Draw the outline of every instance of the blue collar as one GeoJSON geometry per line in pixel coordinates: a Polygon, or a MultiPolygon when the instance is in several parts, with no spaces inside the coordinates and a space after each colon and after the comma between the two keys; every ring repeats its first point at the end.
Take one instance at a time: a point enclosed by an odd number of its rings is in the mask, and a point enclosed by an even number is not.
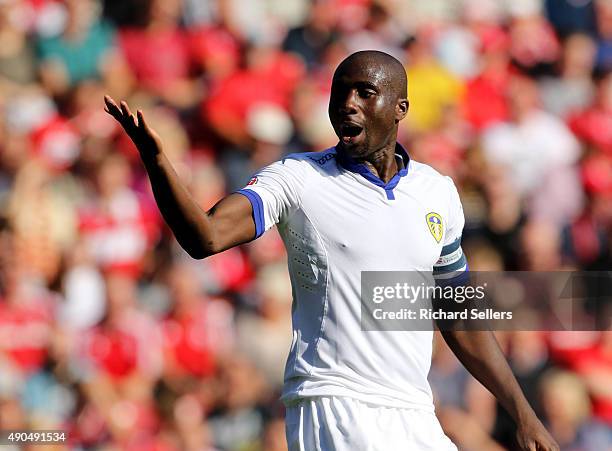
{"type": "Polygon", "coordinates": [[[410,158],[406,150],[398,143],[396,143],[395,154],[401,157],[404,167],[401,169],[386,183],[378,177],[372,173],[366,164],[357,162],[349,156],[345,155],[336,148],[337,158],[338,163],[344,168],[352,172],[360,174],[366,179],[375,185],[384,189],[389,200],[394,200],[395,198],[393,190],[397,185],[402,177],[407,176],[410,158]]]}

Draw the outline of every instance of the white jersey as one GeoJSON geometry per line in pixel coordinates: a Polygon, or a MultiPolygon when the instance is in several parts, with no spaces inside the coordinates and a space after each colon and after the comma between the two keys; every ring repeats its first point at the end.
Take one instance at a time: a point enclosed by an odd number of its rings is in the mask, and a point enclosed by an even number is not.
{"type": "Polygon", "coordinates": [[[240,193],[248,197],[252,205],[257,237],[276,224],[286,247],[293,294],[293,339],[285,371],[284,400],[288,405],[305,397],[322,396],[346,396],[377,405],[433,410],[432,394],[427,378],[431,362],[433,331],[363,331],[360,322],[361,306],[360,295],[362,271],[418,271],[433,272],[466,271],[467,267],[460,245],[464,219],[458,193],[451,179],[441,175],[429,166],[411,160],[398,143],[396,152],[403,167],[386,185],[365,167],[337,154],[335,147],[322,152],[293,154],[261,170],[240,193]],[[438,223],[431,228],[429,221],[438,223]]]}

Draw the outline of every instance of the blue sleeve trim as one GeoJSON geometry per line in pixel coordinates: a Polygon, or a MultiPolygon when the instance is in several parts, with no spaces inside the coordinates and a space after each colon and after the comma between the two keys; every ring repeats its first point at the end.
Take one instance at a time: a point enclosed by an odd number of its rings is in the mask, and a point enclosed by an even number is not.
{"type": "Polygon", "coordinates": [[[460,247],[461,241],[461,237],[459,237],[452,243],[443,247],[441,252],[441,256],[444,256],[449,254],[455,251],[460,247]]]}
{"type": "Polygon", "coordinates": [[[468,284],[470,277],[469,270],[465,269],[467,270],[461,272],[456,276],[452,278],[448,279],[436,279],[436,285],[443,287],[455,287],[464,286],[468,284]]]}
{"type": "Polygon", "coordinates": [[[247,197],[250,202],[252,206],[253,216],[256,231],[255,238],[260,237],[264,233],[265,229],[264,210],[263,206],[263,202],[259,194],[252,190],[246,189],[242,189],[236,192],[243,195],[247,197]]]}
{"type": "Polygon", "coordinates": [[[456,271],[462,268],[466,265],[467,261],[465,255],[462,255],[460,259],[453,263],[451,263],[447,265],[439,267],[434,267],[434,275],[446,273],[456,271]]]}
{"type": "Polygon", "coordinates": [[[465,262],[465,269],[461,271],[455,271],[456,274],[451,277],[445,278],[440,277],[442,275],[434,276],[435,281],[438,286],[446,287],[449,286],[454,287],[463,286],[468,283],[470,278],[469,269],[467,262],[465,262]]]}

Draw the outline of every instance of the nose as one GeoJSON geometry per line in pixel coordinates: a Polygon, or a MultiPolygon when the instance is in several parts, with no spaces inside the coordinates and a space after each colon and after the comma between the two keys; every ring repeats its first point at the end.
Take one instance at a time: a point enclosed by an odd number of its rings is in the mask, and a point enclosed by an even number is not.
{"type": "Polygon", "coordinates": [[[357,104],[358,100],[357,95],[357,89],[350,89],[346,94],[346,96],[342,103],[340,110],[341,114],[355,114],[357,111],[357,104]]]}

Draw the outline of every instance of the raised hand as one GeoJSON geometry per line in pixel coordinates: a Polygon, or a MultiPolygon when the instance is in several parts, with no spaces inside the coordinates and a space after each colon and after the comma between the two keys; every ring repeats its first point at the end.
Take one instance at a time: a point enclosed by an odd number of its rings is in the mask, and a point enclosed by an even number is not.
{"type": "Polygon", "coordinates": [[[205,212],[194,200],[182,183],[163,151],[161,141],[157,133],[146,123],[142,111],[138,110],[135,116],[130,110],[126,102],[122,101],[119,106],[110,96],[104,96],[105,111],[114,117],[121,125],[138,149],[151,183],[152,190],[157,204],[164,219],[171,229],[181,246],[194,258],[201,259],[237,245],[250,241],[255,237],[256,228],[253,219],[251,203],[244,195],[233,193],[216,204],[209,212],[205,212]]]}
{"type": "Polygon", "coordinates": [[[109,95],[104,97],[105,105],[105,111],[115,118],[121,125],[138,149],[142,158],[156,156],[160,154],[162,147],[161,140],[158,134],[153,129],[149,127],[144,118],[142,111],[138,109],[136,115],[133,114],[125,101],[121,101],[119,107],[116,103],[109,95]]]}

